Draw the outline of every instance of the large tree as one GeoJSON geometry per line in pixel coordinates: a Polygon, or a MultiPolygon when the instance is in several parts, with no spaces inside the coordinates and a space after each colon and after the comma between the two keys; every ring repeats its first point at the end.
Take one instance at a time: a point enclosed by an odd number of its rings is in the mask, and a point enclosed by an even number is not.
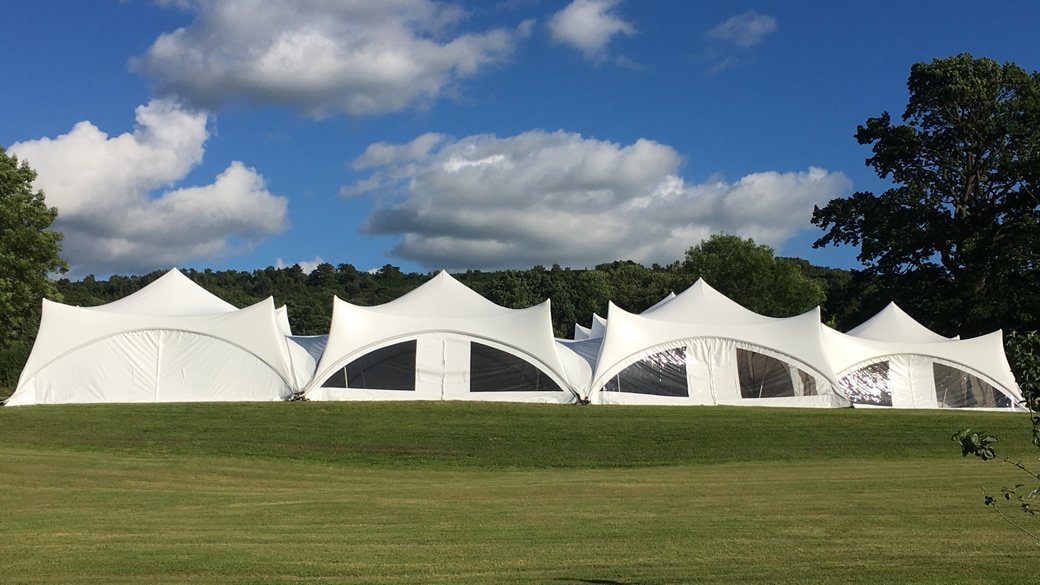
{"type": "Polygon", "coordinates": [[[47,206],[42,191],[34,191],[32,187],[36,174],[25,161],[20,162],[0,146],[0,347],[16,342],[25,342],[31,337],[37,324],[42,297],[56,298],[57,291],[48,274],[55,272],[66,272],[67,266],[60,256],[61,234],[50,229],[57,215],[57,209],[47,206]]]}
{"type": "Polygon", "coordinates": [[[901,123],[894,123],[887,111],[858,127],[856,141],[873,149],[866,163],[893,186],[882,193],[859,192],[846,199],[836,199],[814,211],[812,222],[827,231],[814,245],[859,245],[864,277],[876,285],[880,295],[900,301],[947,334],[971,335],[998,328],[1036,328],[1040,323],[1037,270],[1040,266],[1040,77],[1015,65],[961,55],[913,65],[908,80],[909,100],[901,123]]]}
{"type": "Polygon", "coordinates": [[[756,312],[777,317],[785,317],[800,314],[821,304],[824,298],[824,289],[819,283],[805,274],[797,262],[788,259],[775,257],[773,248],[757,244],[751,239],[744,239],[734,235],[714,235],[687,250],[684,261],[675,270],[686,287],[696,278],[702,278],[709,284],[733,300],[756,312]]]}

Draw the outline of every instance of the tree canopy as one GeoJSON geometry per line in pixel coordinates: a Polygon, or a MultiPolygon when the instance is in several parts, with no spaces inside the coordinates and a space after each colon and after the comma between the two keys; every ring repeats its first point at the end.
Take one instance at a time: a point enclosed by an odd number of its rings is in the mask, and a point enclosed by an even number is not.
{"type": "Polygon", "coordinates": [[[849,244],[860,247],[859,260],[864,264],[863,281],[875,283],[879,296],[894,299],[919,314],[932,314],[932,324],[950,334],[973,335],[998,328],[1035,329],[1040,325],[1040,302],[1036,293],[1040,263],[1040,77],[1015,65],[961,55],[913,65],[908,81],[909,100],[901,123],[893,123],[888,111],[869,119],[855,132],[858,143],[872,147],[872,156],[865,161],[881,177],[894,185],[879,195],[861,191],[816,209],[811,220],[827,232],[813,246],[849,244]]]}
{"type": "Polygon", "coordinates": [[[48,275],[53,272],[66,272],[67,266],[60,256],[62,235],[50,229],[57,215],[57,210],[47,205],[42,191],[33,191],[32,185],[37,173],[24,161],[20,162],[0,146],[0,347],[32,336],[38,323],[41,297],[57,298],[57,290],[48,275]]]}
{"type": "Polygon", "coordinates": [[[681,271],[687,280],[702,278],[712,286],[733,300],[756,312],[777,317],[784,317],[800,314],[821,304],[824,299],[824,290],[820,283],[806,275],[798,261],[775,257],[773,249],[768,246],[756,244],[752,239],[744,239],[734,235],[716,235],[687,250],[681,271]]]}

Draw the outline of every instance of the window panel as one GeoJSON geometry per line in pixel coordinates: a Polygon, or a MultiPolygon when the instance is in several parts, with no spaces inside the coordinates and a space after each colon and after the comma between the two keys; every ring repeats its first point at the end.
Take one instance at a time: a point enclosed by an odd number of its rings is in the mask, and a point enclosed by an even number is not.
{"type": "Polygon", "coordinates": [[[858,369],[841,378],[838,382],[839,388],[853,404],[859,404],[891,407],[893,403],[889,378],[889,361],[881,361],[858,369]]]}
{"type": "Polygon", "coordinates": [[[552,379],[533,364],[513,354],[476,342],[470,342],[470,392],[545,392],[562,390],[552,379]]]}
{"type": "Polygon", "coordinates": [[[1011,408],[1014,404],[1014,400],[990,384],[969,373],[954,367],[938,363],[933,363],[933,372],[937,399],[940,407],[945,408],[1011,408]]]}
{"type": "Polygon", "coordinates": [[[333,374],[323,383],[323,387],[332,388],[344,388],[415,391],[416,340],[411,340],[378,349],[361,356],[333,374]]]}
{"type": "Polygon", "coordinates": [[[604,385],[603,391],[633,393],[662,396],[681,397],[689,397],[686,363],[686,347],[682,347],[655,353],[628,366],[604,385]]]}

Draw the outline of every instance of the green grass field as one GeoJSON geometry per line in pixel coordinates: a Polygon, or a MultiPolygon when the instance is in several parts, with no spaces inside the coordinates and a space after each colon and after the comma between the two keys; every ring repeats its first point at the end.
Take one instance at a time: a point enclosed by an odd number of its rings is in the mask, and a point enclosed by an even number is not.
{"type": "MultiPolygon", "coordinates": [[[[966,426],[998,435],[1002,452],[1035,462],[1027,416],[991,413],[723,408],[589,407],[456,403],[273,403],[229,404],[50,406],[0,409],[0,583],[105,584],[128,583],[546,583],[550,584],[781,583],[853,583],[1016,584],[1036,582],[1040,548],[981,504],[982,492],[1028,479],[1009,466],[961,458],[949,435],[966,426]]],[[[1022,517],[1024,524],[1040,529],[1040,521],[1022,517]]]]}

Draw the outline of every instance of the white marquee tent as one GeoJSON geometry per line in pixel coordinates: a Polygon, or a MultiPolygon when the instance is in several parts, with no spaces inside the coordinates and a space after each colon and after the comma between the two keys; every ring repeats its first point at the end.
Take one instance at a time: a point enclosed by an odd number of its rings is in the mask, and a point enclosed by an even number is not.
{"type": "Polygon", "coordinates": [[[699,279],[694,285],[673,299],[639,315],[628,312],[610,304],[606,330],[589,390],[589,398],[594,403],[629,404],[742,404],[746,405],[831,407],[848,405],[847,401],[834,391],[836,381],[824,352],[818,308],[796,317],[774,318],[756,314],[726,297],[699,279]]]}
{"type": "Polygon", "coordinates": [[[573,341],[582,341],[602,338],[605,332],[606,326],[606,319],[593,312],[591,327],[585,327],[578,323],[575,323],[573,341]]]}
{"type": "Polygon", "coordinates": [[[313,400],[487,400],[567,403],[575,399],[574,383],[584,385],[592,370],[585,361],[553,339],[549,300],[527,309],[510,309],[496,305],[455,280],[446,272],[441,272],[420,287],[389,303],[371,307],[357,306],[335,298],[331,328],[326,347],[305,396],[313,400]]]}
{"type": "Polygon", "coordinates": [[[928,329],[908,315],[894,303],[890,304],[866,322],[844,334],[824,326],[824,336],[830,361],[838,379],[839,390],[857,406],[908,408],[953,408],[1022,409],[1020,393],[1004,352],[1002,335],[1000,331],[970,339],[947,338],[928,329]]]}
{"type": "Polygon", "coordinates": [[[108,402],[148,402],[282,400],[291,396],[294,386],[286,345],[287,317],[279,314],[270,298],[247,308],[236,309],[173,269],[146,287],[122,299],[96,307],[74,307],[44,299],[41,323],[35,344],[8,405],[108,402]]]}
{"type": "MultiPolygon", "coordinates": [[[[584,341],[592,339],[601,339],[606,331],[607,320],[593,312],[591,327],[584,327],[579,323],[575,323],[573,341],[584,341]]],[[[676,297],[675,292],[671,292],[652,306],[644,310],[642,314],[649,313],[666,304],[676,297]]]]}

